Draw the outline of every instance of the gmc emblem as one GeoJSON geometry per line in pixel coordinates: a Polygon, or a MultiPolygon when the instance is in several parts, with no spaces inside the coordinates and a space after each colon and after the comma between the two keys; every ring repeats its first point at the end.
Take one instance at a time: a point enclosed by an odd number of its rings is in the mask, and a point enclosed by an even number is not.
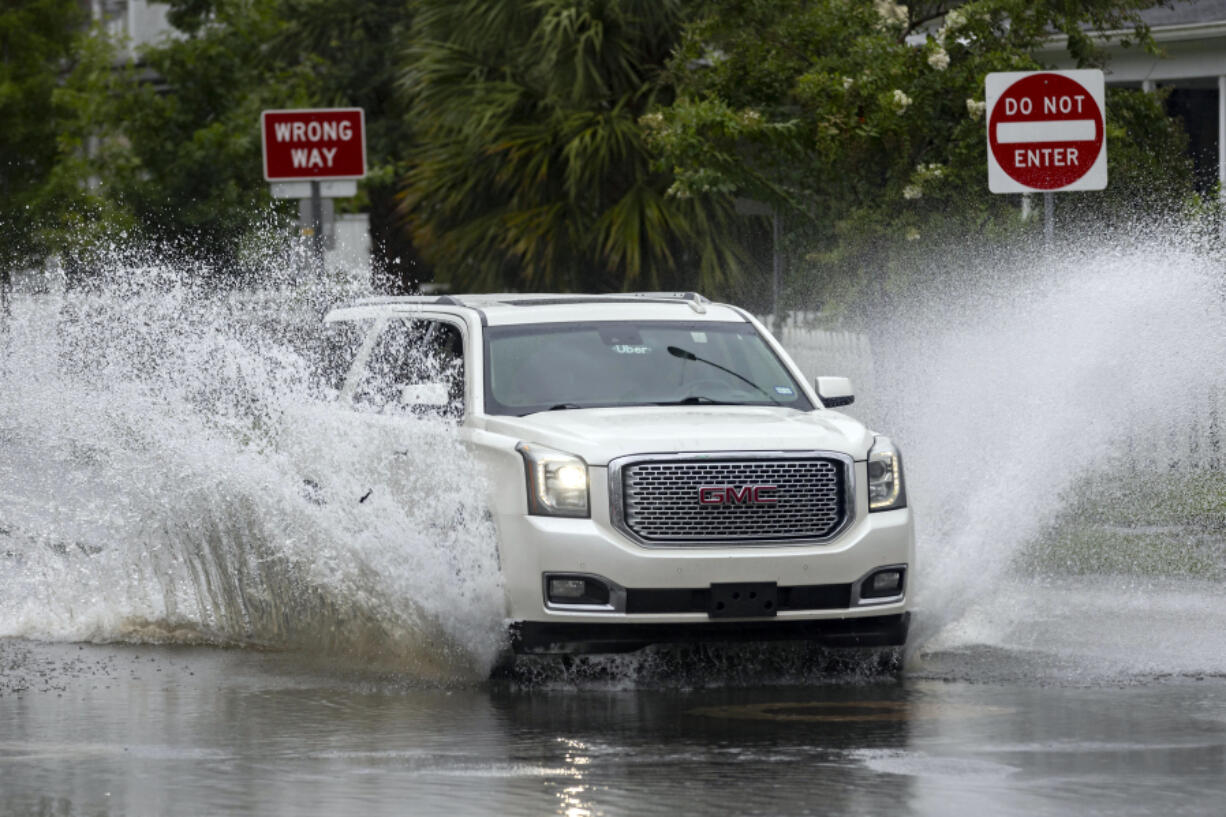
{"type": "Polygon", "coordinates": [[[699,489],[699,505],[777,504],[778,500],[773,494],[779,489],[773,485],[765,485],[751,486],[747,485],[740,488],[732,486],[704,486],[699,489]]]}

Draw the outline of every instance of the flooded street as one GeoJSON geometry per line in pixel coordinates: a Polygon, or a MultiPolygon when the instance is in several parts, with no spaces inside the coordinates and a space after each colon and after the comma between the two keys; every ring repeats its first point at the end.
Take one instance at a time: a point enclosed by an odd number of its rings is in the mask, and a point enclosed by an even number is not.
{"type": "Polygon", "coordinates": [[[345,672],[333,662],[290,655],[209,648],[51,645],[8,640],[0,645],[0,812],[7,815],[302,814],[500,814],[630,815],[721,814],[1087,815],[1220,814],[1226,793],[1226,680],[1221,677],[1136,678],[1103,684],[1003,680],[1010,663],[1030,659],[989,651],[929,655],[901,676],[857,677],[836,674],[806,683],[686,689],[603,682],[526,685],[501,682],[429,689],[395,674],[345,672]]]}
{"type": "Polygon", "coordinates": [[[1226,0],[457,1],[453,0],[6,0],[0,18],[0,817],[1226,817],[1226,0]]]}
{"type": "Polygon", "coordinates": [[[25,299],[15,303],[0,387],[0,815],[537,815],[1147,815],[1222,815],[1226,806],[1226,534],[1219,403],[1226,386],[1220,374],[1226,318],[1209,262],[1158,251],[1076,258],[1019,286],[1017,299],[983,295],[921,315],[874,346],[877,386],[852,408],[899,431],[916,514],[915,621],[904,667],[891,669],[795,647],[702,647],[568,661],[521,662],[510,676],[488,680],[506,643],[496,531],[479,501],[485,478],[446,421],[406,422],[390,447],[334,408],[317,314],[337,299],[326,291],[291,315],[277,299],[210,297],[138,270],[99,294],[25,299]],[[395,486],[429,486],[401,502],[395,486]]]}

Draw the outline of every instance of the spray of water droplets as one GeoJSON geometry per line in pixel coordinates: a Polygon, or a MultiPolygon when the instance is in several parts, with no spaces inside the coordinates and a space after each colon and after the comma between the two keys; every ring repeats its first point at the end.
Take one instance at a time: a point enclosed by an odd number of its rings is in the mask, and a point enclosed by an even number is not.
{"type": "MultiPolygon", "coordinates": [[[[352,655],[422,678],[485,678],[505,644],[494,530],[483,508],[483,476],[452,425],[441,419],[405,418],[394,446],[333,404],[328,372],[352,350],[332,349],[320,326],[323,311],[355,293],[271,276],[257,289],[224,292],[195,285],[191,269],[126,258],[113,262],[88,290],[16,298],[5,332],[0,407],[0,637],[250,645],[352,655]]],[[[912,671],[975,675],[971,653],[985,649],[981,675],[1032,654],[1072,675],[1224,671],[1226,621],[1217,602],[1226,565],[1223,530],[1154,522],[1191,517],[1170,504],[1183,493],[1220,491],[1216,409],[1226,396],[1226,321],[1220,260],[1168,234],[1110,247],[1081,245],[1045,255],[1016,248],[1006,256],[965,260],[936,276],[927,296],[884,315],[871,332],[877,381],[857,406],[902,445],[919,532],[912,671]],[[1111,537],[1140,537],[1148,560],[1119,557],[1111,537]]],[[[767,666],[781,683],[814,678],[831,665],[809,650],[669,649],[528,668],[527,682],[674,683],[759,683],[767,666]]]]}
{"type": "Polygon", "coordinates": [[[483,677],[501,646],[501,597],[493,531],[484,510],[482,474],[450,424],[443,419],[407,418],[398,430],[396,453],[333,404],[328,371],[347,350],[330,349],[319,320],[327,307],[351,294],[320,286],[271,284],[260,292],[216,292],[193,284],[191,272],[125,261],[101,272],[88,291],[15,298],[6,334],[0,396],[0,636],[58,639],[195,642],[328,651],[385,663],[424,678],[483,677]],[[396,492],[415,485],[412,503],[396,492]]]}
{"type": "Polygon", "coordinates": [[[881,369],[889,371],[875,396],[883,425],[903,446],[918,525],[917,620],[912,647],[929,652],[978,646],[1064,653],[1089,672],[1221,671],[1226,623],[1217,601],[1226,572],[1226,525],[1210,511],[1226,497],[1217,422],[1226,400],[1226,317],[1221,260],[1174,232],[1109,246],[1084,241],[1047,254],[1039,250],[961,263],[963,271],[879,328],[881,369]],[[1171,615],[1171,602],[1177,597],[1182,616],[1171,615]]]}

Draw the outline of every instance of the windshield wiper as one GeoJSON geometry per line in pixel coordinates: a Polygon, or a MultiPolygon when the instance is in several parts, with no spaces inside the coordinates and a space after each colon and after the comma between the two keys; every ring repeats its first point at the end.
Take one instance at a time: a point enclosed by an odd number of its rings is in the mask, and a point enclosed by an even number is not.
{"type": "Polygon", "coordinates": [[[718,400],[702,395],[692,395],[675,401],[659,402],[655,405],[665,406],[670,405],[741,405],[738,403],[718,400]]]}
{"type": "Polygon", "coordinates": [[[673,356],[684,360],[701,362],[716,368],[741,380],[765,396],[776,405],[781,405],[780,401],[760,386],[748,378],[733,370],[715,362],[698,356],[692,352],[679,347],[669,345],[666,350],[673,356]]]}
{"type": "Polygon", "coordinates": [[[534,409],[517,415],[517,416],[524,417],[545,411],[555,411],[588,408],[593,406],[584,406],[574,403],[559,403],[543,409],[534,409]]]}

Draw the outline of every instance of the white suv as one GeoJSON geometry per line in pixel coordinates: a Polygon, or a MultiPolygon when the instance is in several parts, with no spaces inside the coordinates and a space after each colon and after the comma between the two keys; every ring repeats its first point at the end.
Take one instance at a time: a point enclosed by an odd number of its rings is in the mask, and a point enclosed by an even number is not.
{"type": "Polygon", "coordinates": [[[367,299],[332,311],[326,319],[363,335],[340,390],[341,403],[396,413],[438,413],[455,417],[461,438],[483,464],[489,478],[488,506],[496,527],[512,646],[520,653],[617,652],[660,642],[802,640],[837,646],[897,646],[905,643],[910,619],[908,581],[914,561],[913,525],[898,451],[890,441],[831,408],[853,402],[850,384],[845,378],[818,377],[814,391],[769,331],[745,311],[689,293],[639,293],[622,295],[479,295],[367,299]]]}

